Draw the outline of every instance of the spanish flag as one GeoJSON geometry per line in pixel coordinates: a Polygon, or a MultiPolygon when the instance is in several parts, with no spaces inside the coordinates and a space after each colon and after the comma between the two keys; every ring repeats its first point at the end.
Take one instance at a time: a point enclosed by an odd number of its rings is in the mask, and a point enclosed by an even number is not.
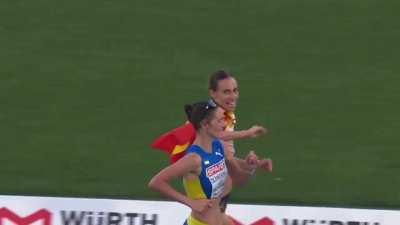
{"type": "Polygon", "coordinates": [[[195,130],[192,124],[189,122],[183,125],[165,133],[156,139],[151,145],[152,148],[158,149],[165,152],[170,155],[170,160],[171,164],[177,161],[185,155],[186,150],[193,142],[195,138],[196,134],[195,130]]]}

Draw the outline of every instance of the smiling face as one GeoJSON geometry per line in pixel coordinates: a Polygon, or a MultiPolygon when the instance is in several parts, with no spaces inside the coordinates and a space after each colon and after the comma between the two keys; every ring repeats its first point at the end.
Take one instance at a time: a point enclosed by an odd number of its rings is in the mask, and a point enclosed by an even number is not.
{"type": "Polygon", "coordinates": [[[236,108],[237,103],[239,96],[239,91],[238,86],[236,80],[232,77],[228,77],[226,78],[218,81],[217,85],[215,90],[210,89],[210,95],[215,102],[221,107],[225,110],[229,112],[234,112],[236,108]]]}

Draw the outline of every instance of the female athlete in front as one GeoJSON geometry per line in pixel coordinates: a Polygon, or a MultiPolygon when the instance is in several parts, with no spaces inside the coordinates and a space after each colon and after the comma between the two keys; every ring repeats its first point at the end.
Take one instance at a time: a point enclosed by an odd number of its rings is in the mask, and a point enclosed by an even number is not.
{"type": "MultiPolygon", "coordinates": [[[[193,125],[196,130],[196,137],[193,143],[188,149],[184,157],[175,163],[165,168],[152,178],[149,184],[150,188],[160,192],[166,196],[184,204],[192,209],[191,213],[184,225],[220,225],[224,224],[224,218],[219,206],[221,198],[226,191],[226,187],[228,175],[228,170],[237,170],[230,160],[225,157],[225,151],[222,142],[217,138],[226,127],[226,123],[223,109],[219,107],[212,101],[200,102],[189,106],[185,106],[185,110],[188,116],[188,119],[193,125]],[[186,196],[173,188],[170,184],[170,181],[183,177],[186,196]]],[[[249,153],[245,161],[249,167],[257,167],[257,158],[254,154],[249,153]]],[[[235,179],[241,181],[246,181],[251,174],[235,171],[235,179]]]]}

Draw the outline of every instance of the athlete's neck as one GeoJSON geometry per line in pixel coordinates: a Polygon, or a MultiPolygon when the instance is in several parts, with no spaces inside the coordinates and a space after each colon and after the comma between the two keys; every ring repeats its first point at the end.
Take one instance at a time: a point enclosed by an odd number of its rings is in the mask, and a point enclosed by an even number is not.
{"type": "Polygon", "coordinates": [[[212,151],[212,142],[214,138],[205,132],[200,130],[201,131],[197,131],[195,140],[194,140],[193,144],[200,146],[203,150],[209,153],[213,152],[212,151]]]}

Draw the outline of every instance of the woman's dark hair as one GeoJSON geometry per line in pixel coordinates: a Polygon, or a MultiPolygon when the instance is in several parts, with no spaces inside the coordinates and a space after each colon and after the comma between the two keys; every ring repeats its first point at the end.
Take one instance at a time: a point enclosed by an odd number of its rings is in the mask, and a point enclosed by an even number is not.
{"type": "Polygon", "coordinates": [[[187,117],[189,121],[194,127],[197,131],[201,126],[201,122],[205,120],[210,119],[213,114],[217,108],[217,106],[213,100],[208,100],[210,101],[204,101],[195,103],[190,105],[188,104],[184,106],[184,109],[186,113],[187,117]]]}
{"type": "Polygon", "coordinates": [[[219,81],[222,80],[229,78],[232,78],[233,76],[227,72],[223,70],[219,70],[212,74],[209,79],[209,90],[217,91],[219,81]]]}

